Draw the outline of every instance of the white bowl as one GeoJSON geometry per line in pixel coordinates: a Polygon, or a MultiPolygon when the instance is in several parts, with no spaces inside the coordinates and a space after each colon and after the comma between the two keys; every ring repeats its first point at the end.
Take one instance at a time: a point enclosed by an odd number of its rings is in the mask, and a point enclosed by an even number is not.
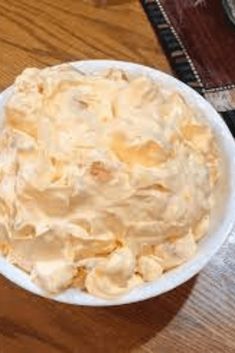
{"type": "MultiPolygon", "coordinates": [[[[207,235],[198,243],[198,250],[195,256],[189,261],[181,266],[166,273],[159,279],[154,282],[146,284],[136,288],[129,293],[117,299],[108,301],[97,298],[76,289],[69,289],[62,293],[52,297],[53,300],[77,305],[94,306],[110,306],[131,303],[141,301],[164,293],[177,287],[191,278],[200,271],[218,250],[232,229],[234,223],[235,197],[235,144],[232,135],[220,116],[208,102],[192,89],[183,83],[173,77],[154,69],[140,65],[126,62],[107,60],[92,60],[72,63],[75,68],[87,73],[91,73],[110,68],[120,68],[131,74],[145,75],[171,90],[180,92],[189,104],[195,107],[201,112],[202,118],[206,120],[213,130],[219,144],[223,158],[223,177],[218,189],[217,207],[213,210],[211,226],[207,235]]],[[[0,273],[13,282],[27,290],[38,295],[47,296],[41,289],[31,282],[29,276],[18,268],[8,263],[4,258],[0,257],[0,273]]],[[[2,110],[4,103],[11,92],[11,87],[0,95],[0,109],[2,110]]]]}

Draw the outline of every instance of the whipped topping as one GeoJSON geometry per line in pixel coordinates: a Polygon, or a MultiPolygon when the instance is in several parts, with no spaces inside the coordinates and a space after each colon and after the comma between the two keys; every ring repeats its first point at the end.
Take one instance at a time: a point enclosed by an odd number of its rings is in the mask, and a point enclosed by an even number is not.
{"type": "Polygon", "coordinates": [[[178,93],[169,91],[155,84],[147,77],[129,77],[118,69],[87,76],[66,64],[58,67],[42,69],[27,69],[16,79],[12,94],[5,107],[5,123],[0,135],[0,250],[9,260],[30,274],[33,281],[50,293],[56,293],[72,286],[79,287],[93,295],[105,298],[112,298],[123,294],[142,283],[156,280],[166,271],[185,262],[195,254],[197,241],[207,233],[214,200],[214,192],[219,176],[219,157],[216,143],[210,129],[178,93]]]}

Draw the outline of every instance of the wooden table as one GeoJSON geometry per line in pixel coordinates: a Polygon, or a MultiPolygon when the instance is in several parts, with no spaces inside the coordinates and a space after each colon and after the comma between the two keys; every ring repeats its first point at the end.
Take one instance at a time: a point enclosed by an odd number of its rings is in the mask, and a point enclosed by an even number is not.
{"type": "MultiPolygon", "coordinates": [[[[107,308],[83,308],[60,304],[34,296],[17,287],[2,277],[0,279],[0,353],[123,353],[127,352],[156,353],[235,353],[235,236],[231,236],[220,252],[198,276],[177,289],[163,296],[140,303],[121,307],[107,308]]],[[[170,72],[169,66],[138,1],[122,0],[110,0],[109,5],[103,8],[98,8],[85,4],[80,0],[62,0],[58,1],[42,0],[0,0],[0,90],[13,83],[14,78],[26,66],[42,67],[68,61],[83,59],[101,58],[120,59],[143,63],[170,72]]]]}

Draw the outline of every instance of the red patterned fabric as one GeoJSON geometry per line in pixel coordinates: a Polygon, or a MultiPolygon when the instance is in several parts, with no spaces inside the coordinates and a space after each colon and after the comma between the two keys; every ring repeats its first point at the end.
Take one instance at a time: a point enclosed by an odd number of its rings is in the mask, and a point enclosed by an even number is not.
{"type": "Polygon", "coordinates": [[[212,88],[220,86],[234,85],[235,81],[235,28],[229,21],[222,6],[222,0],[206,0],[203,4],[195,6],[193,0],[166,0],[161,2],[165,9],[172,24],[183,42],[186,49],[196,68],[205,88],[212,88]]]}
{"type": "Polygon", "coordinates": [[[173,69],[178,77],[180,79],[195,89],[207,99],[222,115],[235,137],[235,27],[229,20],[222,5],[222,0],[140,0],[154,29],[160,40],[173,69]]]}

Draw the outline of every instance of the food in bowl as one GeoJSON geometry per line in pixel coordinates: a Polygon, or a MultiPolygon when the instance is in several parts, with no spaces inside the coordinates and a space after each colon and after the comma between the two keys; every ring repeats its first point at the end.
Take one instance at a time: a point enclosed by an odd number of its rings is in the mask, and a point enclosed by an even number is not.
{"type": "Polygon", "coordinates": [[[5,120],[0,139],[0,195],[1,217],[0,250],[8,260],[30,274],[32,280],[48,293],[57,293],[69,287],[77,287],[95,296],[110,299],[123,295],[134,287],[146,282],[156,281],[163,273],[182,264],[194,256],[198,241],[206,234],[210,220],[210,214],[215,201],[215,191],[220,175],[219,165],[220,161],[219,152],[213,133],[197,111],[190,106],[181,95],[158,85],[146,76],[131,76],[120,70],[113,69],[87,75],[66,64],[57,67],[42,69],[26,69],[15,81],[13,92],[5,107],[5,120]]]}

